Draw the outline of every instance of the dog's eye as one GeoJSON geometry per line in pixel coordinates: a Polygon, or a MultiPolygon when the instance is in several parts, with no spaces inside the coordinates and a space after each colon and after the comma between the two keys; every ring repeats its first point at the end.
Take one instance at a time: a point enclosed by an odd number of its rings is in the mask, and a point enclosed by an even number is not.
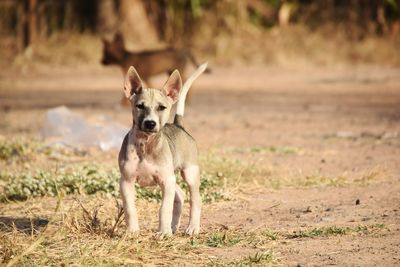
{"type": "Polygon", "coordinates": [[[144,109],[146,107],[142,104],[138,104],[137,103],[136,108],[140,109],[144,109]]]}
{"type": "Polygon", "coordinates": [[[159,111],[163,111],[167,108],[165,106],[161,105],[158,107],[158,108],[159,111]]]}

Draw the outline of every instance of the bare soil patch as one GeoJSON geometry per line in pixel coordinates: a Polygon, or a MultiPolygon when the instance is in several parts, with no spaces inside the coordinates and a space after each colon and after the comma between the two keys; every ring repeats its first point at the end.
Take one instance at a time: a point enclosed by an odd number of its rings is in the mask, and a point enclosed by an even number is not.
{"type": "MultiPolygon", "coordinates": [[[[399,266],[398,250],[400,243],[400,123],[400,70],[373,67],[334,69],[281,69],[254,67],[244,68],[238,67],[227,69],[215,66],[212,74],[202,76],[193,87],[192,102],[188,104],[185,122],[188,130],[197,140],[207,168],[212,165],[213,171],[221,167],[221,175],[227,179],[225,189],[233,198],[229,201],[221,201],[204,205],[202,233],[195,241],[181,235],[166,243],[151,243],[150,237],[157,224],[157,204],[140,201],[140,222],[144,230],[138,241],[107,237],[96,254],[91,246],[97,246],[99,241],[94,233],[85,233],[86,241],[80,240],[70,231],[36,247],[32,253],[49,259],[41,261],[28,254],[21,262],[26,265],[30,263],[64,263],[55,251],[70,250],[69,242],[84,250],[79,259],[67,253],[65,257],[70,263],[93,264],[89,259],[92,252],[94,262],[107,264],[162,264],[174,263],[181,265],[228,263],[233,259],[243,263],[256,260],[255,253],[271,253],[274,260],[261,259],[259,264],[281,264],[285,266],[324,266],[328,265],[375,266],[399,266]],[[209,239],[218,232],[229,236],[216,247],[210,246],[209,239]],[[314,230],[313,234],[294,237],[293,233],[314,230]],[[334,232],[322,232],[336,226],[340,233],[334,232]],[[140,247],[148,248],[153,254],[145,254],[140,247]],[[208,161],[216,158],[224,160],[216,163],[208,161]],[[134,244],[134,249],[128,249],[126,244],[134,244]],[[45,254],[46,245],[51,253],[45,254]],[[207,154],[215,155],[207,160],[207,154]]],[[[119,106],[122,88],[122,76],[117,69],[78,73],[74,71],[41,75],[29,74],[22,76],[11,73],[2,73],[0,83],[0,133],[6,139],[39,137],[47,109],[62,104],[87,116],[105,115],[126,125],[130,124],[130,111],[119,106]]],[[[56,218],[52,228],[70,221],[61,219],[68,215],[79,217],[81,212],[74,201],[68,198],[63,201],[61,210],[54,214],[57,198],[34,198],[24,202],[0,203],[0,224],[7,224],[13,218],[56,218]]],[[[4,171],[39,169],[54,170],[56,166],[85,162],[96,162],[110,168],[116,168],[116,151],[91,151],[74,159],[37,157],[33,160],[0,160],[0,169],[4,171]]],[[[22,250],[7,243],[5,237],[0,243],[0,261],[9,262],[11,255],[20,255],[22,250]]],[[[96,202],[112,206],[114,201],[96,196],[83,196],[89,209],[94,209],[96,202]]],[[[24,248],[35,242],[35,235],[27,235],[24,248]]],[[[0,227],[2,237],[11,235],[8,229],[0,227]]],[[[156,77],[154,84],[161,85],[165,77],[156,77]]],[[[187,213],[183,223],[187,222],[187,213]]]]}

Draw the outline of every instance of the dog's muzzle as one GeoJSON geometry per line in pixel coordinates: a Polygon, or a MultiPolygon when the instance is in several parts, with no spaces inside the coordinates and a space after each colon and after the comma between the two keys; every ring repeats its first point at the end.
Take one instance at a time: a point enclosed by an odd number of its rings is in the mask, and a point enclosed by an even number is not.
{"type": "Polygon", "coordinates": [[[143,131],[148,132],[156,132],[156,125],[157,125],[155,121],[151,120],[147,120],[143,122],[143,131]]]}

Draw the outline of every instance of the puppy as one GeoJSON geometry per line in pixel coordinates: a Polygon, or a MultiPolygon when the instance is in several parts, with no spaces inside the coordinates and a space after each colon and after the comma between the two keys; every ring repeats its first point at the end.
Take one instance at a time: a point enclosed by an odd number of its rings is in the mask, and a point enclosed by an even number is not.
{"type": "Polygon", "coordinates": [[[173,71],[169,78],[161,89],[144,88],[140,77],[134,67],[130,67],[125,78],[124,91],[125,96],[129,99],[132,107],[133,125],[123,141],[118,160],[121,174],[120,187],[123,203],[127,228],[128,232],[139,232],[139,227],[137,213],[135,205],[135,181],[141,186],[160,185],[162,193],[162,201],[159,213],[159,219],[158,236],[168,236],[176,232],[179,226],[184,199],[183,191],[176,183],[175,172],[179,170],[184,180],[188,185],[190,193],[190,219],[185,233],[189,235],[198,234],[200,229],[201,198],[199,193],[200,177],[197,146],[194,140],[183,127],[183,119],[185,100],[190,87],[194,80],[205,71],[207,64],[202,64],[183,85],[180,74],[177,70],[173,71]],[[173,123],[167,123],[172,107],[177,101],[176,112],[173,123]]]}

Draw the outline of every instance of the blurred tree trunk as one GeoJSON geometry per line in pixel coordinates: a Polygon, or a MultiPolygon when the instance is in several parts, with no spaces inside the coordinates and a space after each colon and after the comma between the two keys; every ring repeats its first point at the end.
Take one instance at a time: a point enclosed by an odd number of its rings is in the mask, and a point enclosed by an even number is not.
{"type": "Polygon", "coordinates": [[[157,45],[159,41],[157,31],[155,26],[150,21],[147,15],[146,9],[144,3],[145,0],[120,0],[120,7],[119,7],[121,18],[121,22],[120,29],[126,41],[125,45],[135,49],[141,49],[146,48],[153,47],[157,45]]]}
{"type": "Polygon", "coordinates": [[[72,0],[66,0],[64,6],[65,4],[65,10],[63,16],[63,27],[70,30],[74,30],[75,24],[74,26],[74,22],[76,19],[76,14],[74,14],[74,4],[72,0]]]}
{"type": "Polygon", "coordinates": [[[28,13],[28,45],[32,44],[36,41],[37,37],[37,21],[36,17],[37,7],[37,0],[29,0],[28,13]]]}
{"type": "Polygon", "coordinates": [[[378,29],[378,33],[383,34],[387,34],[388,32],[388,28],[385,13],[385,4],[383,0],[378,0],[376,15],[377,14],[378,29]]]}
{"type": "Polygon", "coordinates": [[[19,42],[19,50],[23,50],[34,43],[37,38],[37,22],[36,18],[37,4],[37,0],[24,0],[23,2],[19,2],[17,10],[19,21],[18,19],[18,24],[17,29],[19,42]]]}
{"type": "Polygon", "coordinates": [[[98,2],[97,25],[97,30],[100,35],[108,40],[111,39],[116,32],[118,28],[118,21],[117,17],[116,4],[114,0],[99,0],[98,2]]]}
{"type": "Polygon", "coordinates": [[[17,24],[17,42],[18,50],[21,51],[25,48],[25,40],[24,27],[26,18],[24,10],[24,3],[18,2],[17,3],[17,19],[18,17],[17,24]]]}

